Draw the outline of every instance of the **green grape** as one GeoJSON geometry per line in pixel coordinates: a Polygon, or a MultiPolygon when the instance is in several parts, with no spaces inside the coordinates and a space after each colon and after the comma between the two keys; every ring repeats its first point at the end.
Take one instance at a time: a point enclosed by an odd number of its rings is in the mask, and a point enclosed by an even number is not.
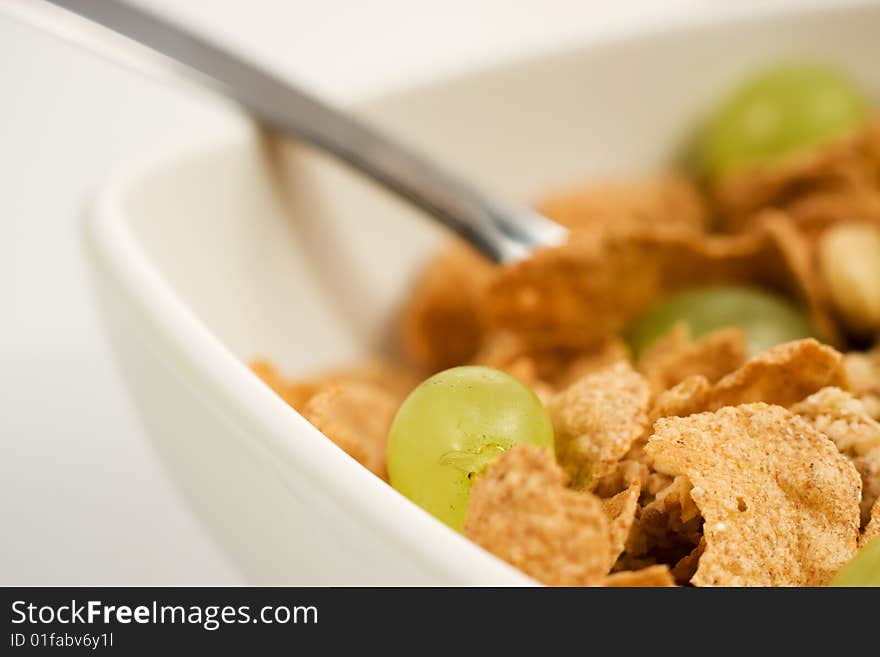
{"type": "Polygon", "coordinates": [[[394,488],[456,530],[462,529],[473,478],[484,470],[494,457],[515,445],[528,443],[553,448],[553,430],[549,417],[540,401],[530,389],[508,374],[488,367],[462,366],[443,371],[422,382],[408,397],[397,412],[390,431],[387,453],[389,478],[394,488]]]}
{"type": "Polygon", "coordinates": [[[715,175],[736,167],[763,163],[804,148],[819,144],[844,133],[866,118],[869,105],[858,87],[844,75],[830,67],[802,64],[776,67],[746,81],[722,104],[708,122],[698,148],[703,167],[708,174],[715,175]]]}
{"type": "Polygon", "coordinates": [[[630,329],[627,336],[634,353],[638,355],[657,339],[668,332],[677,322],[682,321],[689,325],[692,337],[696,338],[719,329],[730,327],[740,327],[746,335],[748,355],[756,355],[780,343],[812,336],[815,332],[805,314],[796,306],[784,298],[766,291],[742,286],[726,286],[718,285],[689,289],[662,300],[638,319],[630,329]]]}
{"type": "Polygon", "coordinates": [[[836,587],[880,587],[880,536],[867,543],[837,574],[828,585],[836,587]]]}

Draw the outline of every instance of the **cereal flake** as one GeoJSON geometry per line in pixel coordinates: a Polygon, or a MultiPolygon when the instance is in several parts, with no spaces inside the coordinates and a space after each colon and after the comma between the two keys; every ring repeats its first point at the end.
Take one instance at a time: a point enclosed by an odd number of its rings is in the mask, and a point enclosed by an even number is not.
{"type": "Polygon", "coordinates": [[[548,411],[554,426],[557,458],[571,478],[573,486],[577,488],[589,487],[596,479],[608,474],[647,427],[647,410],[650,399],[650,390],[647,381],[626,362],[622,361],[584,377],[548,402],[548,411]]]}
{"type": "Polygon", "coordinates": [[[656,392],[661,392],[671,388],[689,377],[699,375],[705,377],[708,382],[714,383],[724,376],[740,367],[746,360],[746,342],[744,333],[739,328],[729,328],[713,332],[695,341],[691,339],[688,324],[678,323],[664,336],[651,345],[639,359],[637,367],[647,378],[656,392]]]}
{"type": "Polygon", "coordinates": [[[607,576],[603,582],[603,586],[610,587],[672,587],[676,585],[673,577],[668,567],[664,564],[659,564],[632,571],[620,571],[607,576]]]}
{"type": "Polygon", "coordinates": [[[599,584],[607,573],[610,549],[608,523],[600,500],[590,493],[573,491],[565,487],[566,477],[549,450],[523,444],[502,454],[473,485],[463,532],[469,538],[490,552],[543,583],[556,586],[586,586],[599,584]]]}
{"type": "Polygon", "coordinates": [[[387,480],[386,461],[386,449],[388,433],[398,406],[397,401],[386,391],[374,385],[358,382],[347,382],[326,387],[315,394],[306,404],[303,410],[303,416],[347,453],[378,476],[387,480]]]}
{"type": "Polygon", "coordinates": [[[612,568],[617,559],[623,551],[633,525],[638,508],[638,502],[641,490],[641,484],[637,481],[633,481],[627,489],[610,498],[602,500],[603,509],[609,522],[610,554],[608,569],[612,568]]]}
{"type": "Polygon", "coordinates": [[[807,420],[819,431],[829,437],[835,444],[839,451],[851,459],[862,479],[862,490],[861,513],[862,523],[866,524],[870,516],[871,507],[880,495],[880,424],[870,417],[863,403],[849,393],[835,387],[826,387],[790,408],[791,410],[807,420]]]}
{"type": "Polygon", "coordinates": [[[830,441],[802,419],[779,406],[756,403],[680,418],[659,419],[647,447],[658,470],[674,475],[686,475],[694,485],[689,493],[703,517],[706,546],[691,582],[701,586],[770,586],[823,585],[854,555],[858,534],[860,480],[853,466],[830,441]]]}

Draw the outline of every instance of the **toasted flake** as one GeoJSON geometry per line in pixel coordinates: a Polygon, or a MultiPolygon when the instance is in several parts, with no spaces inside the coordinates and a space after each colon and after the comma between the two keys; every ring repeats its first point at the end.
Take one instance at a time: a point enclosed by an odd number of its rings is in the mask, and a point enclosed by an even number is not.
{"type": "Polygon", "coordinates": [[[635,483],[641,485],[649,473],[646,465],[634,459],[625,458],[618,462],[612,471],[597,480],[593,488],[593,492],[602,498],[610,498],[626,490],[635,483]]]}
{"type": "Polygon", "coordinates": [[[681,176],[671,175],[662,175],[646,179],[627,181],[612,181],[601,184],[593,184],[557,191],[540,200],[537,205],[538,210],[548,217],[574,230],[607,231],[623,231],[642,226],[652,226],[658,224],[670,225],[701,232],[707,224],[707,212],[704,200],[693,182],[681,176]]]}
{"type": "Polygon", "coordinates": [[[609,473],[647,427],[647,410],[650,398],[650,390],[647,381],[626,362],[622,361],[584,377],[550,400],[547,407],[554,426],[557,458],[571,478],[573,486],[577,488],[589,487],[595,480],[609,473]]]}
{"type": "Polygon", "coordinates": [[[277,394],[296,410],[302,412],[307,402],[319,391],[338,385],[350,383],[362,383],[376,386],[390,394],[399,405],[420,381],[422,377],[418,372],[395,363],[381,360],[369,361],[353,367],[325,372],[316,378],[290,379],[282,375],[273,364],[265,360],[255,360],[250,365],[251,369],[277,394]]]}
{"type": "Polygon", "coordinates": [[[746,361],[746,342],[744,333],[738,328],[723,329],[704,336],[696,341],[691,340],[688,324],[680,323],[674,326],[667,335],[660,338],[639,358],[637,367],[647,378],[656,392],[665,391],[689,377],[699,375],[705,377],[710,383],[714,383],[727,374],[740,367],[746,361]]]}
{"type": "Polygon", "coordinates": [[[490,367],[504,371],[512,375],[531,388],[543,401],[551,397],[554,391],[552,387],[546,380],[546,371],[548,367],[548,360],[552,360],[552,366],[557,366],[557,361],[561,359],[555,354],[549,356],[530,351],[516,335],[504,332],[500,332],[484,337],[482,346],[473,359],[474,364],[490,367]]]}
{"type": "Polygon", "coordinates": [[[815,428],[833,440],[841,452],[848,455],[861,455],[880,445],[880,424],[869,416],[862,402],[849,393],[836,387],[826,387],[811,395],[802,401],[792,406],[791,410],[811,422],[815,428]]]}
{"type": "Polygon", "coordinates": [[[863,403],[849,393],[835,387],[828,387],[821,390],[793,406],[791,410],[809,421],[816,429],[830,438],[841,452],[852,460],[862,479],[861,519],[863,524],[868,523],[871,507],[880,495],[880,424],[869,415],[863,403]]]}
{"type": "Polygon", "coordinates": [[[706,542],[705,537],[701,537],[699,544],[688,554],[676,562],[672,570],[672,575],[676,581],[685,583],[690,582],[693,577],[696,573],[700,559],[706,548],[706,542]]]}
{"type": "Polygon", "coordinates": [[[845,374],[841,365],[842,355],[835,350],[812,339],[804,339],[779,345],[748,361],[743,367],[720,380],[710,392],[706,410],[715,410],[722,407],[760,401],[787,407],[826,386],[845,385],[845,374]]]}
{"type": "Polygon", "coordinates": [[[699,543],[702,537],[702,518],[690,495],[692,484],[686,476],[676,476],[657,492],[653,500],[642,507],[638,520],[627,542],[626,551],[633,556],[651,555],[673,564],[691,552],[699,543]]]}
{"type": "Polygon", "coordinates": [[[402,313],[400,329],[402,345],[407,358],[415,365],[434,371],[467,362],[479,348],[482,332],[478,309],[480,294],[494,267],[483,257],[464,244],[456,243],[444,251],[429,265],[416,282],[402,313]]]}
{"type": "MultiPolygon", "coordinates": [[[[519,334],[528,344],[589,348],[602,344],[620,333],[651,304],[667,294],[696,284],[743,283],[772,288],[799,300],[812,310],[815,317],[824,316],[822,299],[816,299],[817,292],[801,250],[790,247],[793,233],[782,228],[789,219],[781,215],[765,221],[755,230],[743,235],[694,234],[659,226],[625,234],[573,235],[566,245],[536,252],[530,259],[497,269],[486,287],[482,307],[486,325],[493,330],[506,330],[519,334]]],[[[833,331],[831,322],[818,320],[820,330],[833,331]]]]}
{"type": "Polygon", "coordinates": [[[348,382],[328,386],[315,394],[306,404],[303,410],[304,417],[352,457],[380,477],[387,478],[386,465],[386,448],[388,432],[399,404],[390,393],[374,385],[358,382],[348,382]]]}
{"type": "Polygon", "coordinates": [[[779,345],[747,361],[743,366],[727,375],[712,386],[703,375],[693,375],[657,396],[649,414],[651,421],[664,417],[684,417],[695,413],[759,401],[786,406],[790,406],[826,386],[847,385],[847,376],[842,364],[842,355],[835,350],[812,339],[804,339],[779,345]]]}
{"type": "Polygon", "coordinates": [[[850,180],[845,183],[828,187],[816,187],[806,190],[785,204],[785,210],[794,220],[799,228],[811,242],[815,242],[829,229],[840,223],[849,222],[855,218],[864,223],[880,226],[880,187],[875,184],[868,184],[863,180],[850,180]]]}
{"type": "Polygon", "coordinates": [[[635,519],[641,487],[639,481],[633,481],[627,489],[610,498],[602,500],[603,508],[609,523],[610,555],[608,569],[612,568],[617,559],[623,551],[635,519]]]}
{"type": "Polygon", "coordinates": [[[569,360],[566,366],[554,380],[554,384],[561,389],[566,388],[580,379],[620,361],[628,361],[630,357],[630,351],[628,346],[621,338],[614,338],[595,349],[581,352],[569,360]]]}
{"type": "Polygon", "coordinates": [[[855,552],[859,525],[859,500],[861,484],[855,468],[826,437],[801,418],[780,407],[757,402],[681,418],[660,418],[646,448],[658,470],[674,476],[686,475],[693,485],[689,493],[702,515],[706,546],[692,581],[696,585],[740,585],[769,586],[824,585],[855,552]]]}
{"type": "Polygon", "coordinates": [[[862,500],[861,507],[863,524],[869,521],[871,504],[880,498],[880,447],[875,447],[864,454],[852,457],[852,461],[862,480],[862,500]]]}
{"type": "Polygon", "coordinates": [[[484,337],[483,344],[473,360],[475,364],[487,366],[502,370],[520,378],[530,385],[537,382],[543,386],[559,390],[566,387],[583,376],[620,360],[628,360],[629,350],[624,341],[618,338],[613,339],[595,348],[585,349],[555,348],[536,348],[530,345],[519,336],[509,331],[494,332],[484,337]]]}
{"type": "Polygon", "coordinates": [[[632,571],[620,571],[607,576],[603,582],[603,586],[610,587],[672,587],[676,585],[673,577],[668,567],[664,564],[659,564],[632,571]]]}
{"type": "Polygon", "coordinates": [[[826,223],[836,217],[849,221],[854,216],[872,217],[880,206],[870,200],[870,191],[879,188],[877,173],[880,168],[880,120],[866,122],[863,128],[827,144],[761,165],[732,171],[715,182],[712,190],[725,227],[731,230],[740,230],[747,226],[755,211],[765,207],[779,207],[794,213],[800,221],[823,219],[826,223]],[[811,198],[814,205],[806,205],[811,198]],[[857,214],[847,214],[855,210],[857,214]]]}
{"type": "Polygon", "coordinates": [[[868,352],[848,352],[844,358],[844,366],[850,391],[863,402],[868,413],[876,420],[880,420],[880,348],[876,347],[868,352]]]}
{"type": "Polygon", "coordinates": [[[555,395],[555,389],[538,375],[539,365],[531,356],[522,356],[507,364],[509,365],[503,369],[508,373],[513,376],[532,389],[542,402],[545,403],[555,395]]]}
{"type": "Polygon", "coordinates": [[[874,504],[870,513],[870,519],[866,526],[860,539],[859,546],[862,547],[872,540],[880,536],[880,498],[874,504]]]}
{"type": "Polygon", "coordinates": [[[762,265],[771,279],[786,278],[796,281],[796,289],[789,289],[789,293],[800,299],[809,313],[812,324],[827,344],[841,345],[840,331],[833,317],[832,302],[816,262],[813,245],[789,215],[774,209],[769,209],[758,214],[755,219],[755,230],[766,234],[768,239],[774,246],[775,253],[772,261],[766,262],[762,265]]]}
{"type": "Polygon", "coordinates": [[[685,379],[675,386],[659,394],[656,398],[650,412],[649,416],[652,423],[661,417],[684,416],[703,411],[707,406],[712,387],[707,379],[701,375],[695,375],[685,379]]]}
{"type": "Polygon", "coordinates": [[[330,372],[323,377],[322,381],[325,385],[331,383],[341,383],[349,381],[356,381],[374,385],[387,392],[400,404],[421,381],[424,377],[423,373],[412,368],[388,361],[377,359],[360,364],[357,366],[330,372]]]}
{"type": "Polygon", "coordinates": [[[572,491],[565,486],[566,477],[549,450],[526,445],[508,450],[489,466],[485,474],[477,479],[472,489],[463,531],[466,536],[487,550],[543,583],[556,586],[586,586],[600,583],[607,573],[610,550],[608,524],[600,499],[589,493],[572,491]]]}
{"type": "Polygon", "coordinates": [[[295,409],[301,411],[304,405],[320,387],[320,383],[316,381],[303,381],[299,382],[289,381],[268,361],[258,359],[250,364],[251,370],[280,397],[288,404],[295,409]]]}
{"type": "Polygon", "coordinates": [[[531,356],[533,353],[519,336],[512,332],[506,331],[499,331],[483,336],[480,348],[473,358],[473,363],[498,369],[505,370],[513,362],[525,356],[531,356]]]}

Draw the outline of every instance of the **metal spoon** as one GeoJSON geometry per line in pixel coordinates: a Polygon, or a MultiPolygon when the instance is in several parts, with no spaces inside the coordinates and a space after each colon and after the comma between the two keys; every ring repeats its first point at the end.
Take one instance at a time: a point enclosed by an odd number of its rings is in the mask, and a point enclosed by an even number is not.
{"type": "Polygon", "coordinates": [[[377,182],[405,198],[448,227],[495,262],[510,262],[524,257],[536,248],[564,242],[567,230],[530,209],[496,198],[359,120],[207,40],[145,10],[114,0],[28,0],[16,6],[19,16],[70,41],[138,69],[186,77],[237,101],[264,126],[322,148],[377,182]],[[108,40],[108,31],[96,27],[96,23],[116,33],[116,41],[108,40]]]}

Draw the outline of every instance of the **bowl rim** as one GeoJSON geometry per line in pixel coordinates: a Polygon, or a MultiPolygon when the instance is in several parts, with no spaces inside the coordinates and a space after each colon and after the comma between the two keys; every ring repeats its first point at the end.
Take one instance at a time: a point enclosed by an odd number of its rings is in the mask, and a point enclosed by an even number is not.
{"type": "Polygon", "coordinates": [[[126,197],[143,181],[189,159],[199,159],[215,149],[252,149],[260,136],[243,114],[221,132],[160,148],[130,160],[107,178],[90,201],[83,228],[88,255],[140,317],[138,329],[147,332],[169,358],[170,365],[205,392],[205,397],[244,428],[249,443],[258,438],[258,447],[265,449],[277,462],[293,469],[317,499],[322,498],[384,541],[391,541],[427,572],[440,579],[463,585],[476,582],[500,585],[534,585],[535,581],[443,524],[364,468],[281,399],[206,326],[177,294],[147,253],[125,216],[126,197]]]}
{"type": "MultiPolygon", "coordinates": [[[[170,357],[171,366],[203,388],[207,398],[239,423],[251,444],[255,440],[278,462],[295,470],[304,490],[336,507],[380,540],[393,542],[395,548],[439,580],[462,585],[482,584],[528,586],[538,583],[437,520],[351,458],[269,388],[219,340],[175,292],[140,244],[125,215],[126,198],[139,183],[181,162],[203,157],[217,148],[250,149],[260,136],[245,115],[233,109],[228,125],[205,134],[158,145],[129,159],[103,179],[89,200],[83,226],[87,255],[144,321],[141,326],[170,357]]],[[[835,3],[764,7],[721,17],[698,15],[655,26],[643,26],[602,35],[580,44],[568,43],[495,60],[460,71],[433,76],[343,104],[370,115],[387,102],[452,83],[499,73],[512,67],[551,61],[611,45],[620,45],[663,34],[681,34],[736,22],[740,28],[784,17],[841,14],[880,6],[872,0],[839,0],[835,3]]]]}

